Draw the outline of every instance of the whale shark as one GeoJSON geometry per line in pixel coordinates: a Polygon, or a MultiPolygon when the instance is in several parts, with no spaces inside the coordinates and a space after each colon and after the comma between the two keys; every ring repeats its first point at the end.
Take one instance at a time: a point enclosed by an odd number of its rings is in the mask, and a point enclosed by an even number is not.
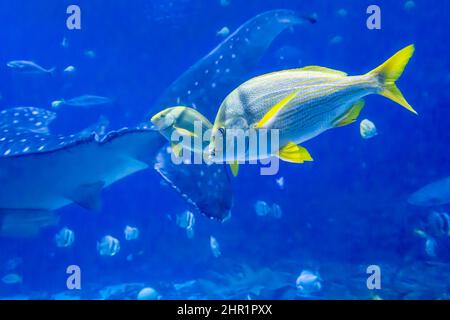
{"type": "MultiPolygon", "coordinates": [[[[103,125],[91,127],[77,133],[62,135],[52,133],[49,126],[57,117],[55,112],[33,107],[18,107],[0,111],[0,236],[26,237],[36,235],[41,228],[57,224],[58,217],[55,211],[72,203],[88,209],[97,210],[101,207],[101,191],[110,185],[132,174],[148,168],[154,168],[168,184],[198,211],[210,218],[223,221],[229,218],[233,202],[233,194],[229,175],[223,165],[214,164],[178,165],[172,162],[170,148],[161,134],[146,121],[135,127],[106,132],[103,125]]],[[[218,103],[228,91],[239,85],[253,68],[276,37],[284,30],[298,24],[315,22],[314,18],[302,17],[290,10],[274,10],[259,15],[246,22],[207,55],[196,63],[173,82],[161,96],[153,109],[180,104],[194,106],[204,114],[214,115],[218,103]]]]}
{"type": "MultiPolygon", "coordinates": [[[[58,220],[55,210],[74,203],[91,210],[99,210],[101,205],[100,190],[133,173],[152,167],[159,172],[167,174],[174,165],[164,153],[159,151],[164,142],[159,133],[151,127],[143,126],[130,129],[125,128],[102,135],[93,130],[89,134],[86,130],[70,135],[60,135],[52,134],[47,126],[56,119],[56,114],[50,111],[32,107],[19,107],[0,111],[0,234],[6,236],[33,236],[43,227],[56,224],[58,220]]],[[[206,188],[207,182],[200,173],[195,184],[183,184],[179,192],[200,211],[210,217],[222,220],[229,212],[231,205],[222,194],[229,192],[221,187],[227,184],[217,183],[211,188],[206,188]],[[216,203],[215,207],[209,207],[205,201],[195,201],[198,193],[209,201],[216,203]]],[[[177,167],[178,175],[189,175],[189,166],[177,167]]],[[[224,173],[220,180],[228,181],[224,173]]]]}

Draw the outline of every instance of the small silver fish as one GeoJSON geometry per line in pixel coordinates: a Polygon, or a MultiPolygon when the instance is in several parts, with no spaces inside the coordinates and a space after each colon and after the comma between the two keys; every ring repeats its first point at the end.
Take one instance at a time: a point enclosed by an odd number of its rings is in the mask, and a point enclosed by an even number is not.
{"type": "Polygon", "coordinates": [[[58,107],[62,105],[65,105],[77,107],[90,107],[99,105],[110,104],[114,101],[113,100],[109,98],[101,96],[91,95],[83,95],[67,100],[63,100],[65,99],[54,101],[52,104],[53,107],[58,107]]]}
{"type": "Polygon", "coordinates": [[[125,239],[128,241],[131,240],[136,240],[139,236],[139,232],[138,228],[129,226],[127,225],[124,230],[125,239]]]}
{"type": "Polygon", "coordinates": [[[282,217],[283,213],[281,208],[278,204],[274,203],[273,202],[271,213],[274,218],[279,219],[282,217]]]}
{"type": "Polygon", "coordinates": [[[63,39],[61,43],[61,46],[64,48],[68,48],[69,46],[69,42],[66,37],[63,37],[63,39]]]}
{"type": "Polygon", "coordinates": [[[221,255],[220,246],[216,238],[212,236],[210,236],[210,245],[211,251],[214,257],[218,258],[221,255]]]}
{"type": "Polygon", "coordinates": [[[96,57],[96,55],[95,51],[91,50],[86,50],[85,52],[84,50],[84,55],[89,58],[92,59],[96,57]]]}
{"type": "Polygon", "coordinates": [[[161,297],[158,292],[154,289],[150,287],[145,287],[147,288],[144,288],[139,292],[137,296],[137,300],[159,300],[161,297]]]}
{"type": "Polygon", "coordinates": [[[115,238],[109,235],[107,235],[102,238],[100,242],[97,243],[97,250],[101,256],[113,256],[117,254],[120,250],[120,241],[115,238]]]}
{"type": "Polygon", "coordinates": [[[53,74],[56,68],[55,67],[48,69],[46,69],[40,66],[34,62],[33,61],[19,60],[8,61],[7,66],[19,72],[29,74],[53,74]]]}
{"type": "Polygon", "coordinates": [[[22,264],[23,259],[19,257],[15,257],[15,258],[10,259],[6,262],[5,267],[6,270],[9,271],[16,269],[20,264],[22,264]]]}
{"type": "Polygon", "coordinates": [[[17,284],[22,283],[22,278],[19,274],[13,273],[11,273],[6,275],[2,278],[2,282],[6,284],[17,284]]]}
{"type": "Polygon", "coordinates": [[[182,213],[178,214],[177,213],[176,222],[179,227],[184,229],[193,228],[195,224],[195,217],[193,213],[191,211],[187,210],[182,213]]]}
{"type": "Polygon", "coordinates": [[[283,190],[284,188],[284,177],[279,177],[281,178],[276,179],[276,182],[280,189],[283,190]]]}
{"type": "Polygon", "coordinates": [[[56,234],[54,239],[57,246],[57,247],[62,248],[66,248],[72,246],[75,240],[75,236],[74,232],[66,227],[62,229],[56,234]]]}
{"type": "Polygon", "coordinates": [[[62,71],[66,74],[74,74],[72,73],[76,72],[76,68],[73,66],[71,65],[67,67],[62,71]]]}
{"type": "Polygon", "coordinates": [[[254,204],[254,207],[255,211],[258,216],[267,216],[269,213],[270,215],[271,208],[265,201],[259,200],[254,204]]]}
{"type": "Polygon", "coordinates": [[[427,238],[425,242],[425,251],[427,255],[431,258],[437,257],[436,256],[436,251],[437,243],[435,239],[430,237],[431,238],[427,238]]]}
{"type": "Polygon", "coordinates": [[[320,290],[322,286],[320,277],[316,274],[308,270],[303,270],[299,276],[296,281],[296,285],[297,289],[303,293],[309,294],[320,290]]]}
{"type": "Polygon", "coordinates": [[[375,124],[371,121],[367,119],[365,119],[361,121],[360,126],[360,134],[363,139],[369,139],[377,135],[378,134],[377,131],[375,124]]]}
{"type": "Polygon", "coordinates": [[[219,30],[216,34],[219,36],[223,37],[227,37],[229,35],[230,31],[228,27],[225,26],[219,30]]]}

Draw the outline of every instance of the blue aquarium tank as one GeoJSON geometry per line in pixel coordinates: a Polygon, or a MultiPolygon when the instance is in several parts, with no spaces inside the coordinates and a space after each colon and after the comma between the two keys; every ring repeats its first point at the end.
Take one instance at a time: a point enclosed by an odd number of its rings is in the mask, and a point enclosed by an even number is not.
{"type": "Polygon", "coordinates": [[[275,0],[135,0],[131,1],[1,0],[0,5],[0,289],[1,300],[306,300],[385,300],[448,299],[450,294],[450,121],[449,3],[443,0],[309,1],[275,0]]]}

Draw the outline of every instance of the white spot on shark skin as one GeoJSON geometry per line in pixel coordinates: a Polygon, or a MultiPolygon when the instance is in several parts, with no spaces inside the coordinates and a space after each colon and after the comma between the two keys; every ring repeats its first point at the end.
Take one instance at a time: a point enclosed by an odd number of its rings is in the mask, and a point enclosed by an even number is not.
{"type": "Polygon", "coordinates": [[[28,146],[24,148],[23,151],[24,152],[28,152],[30,150],[30,146],[29,148],[28,146]]]}
{"type": "Polygon", "coordinates": [[[6,156],[10,154],[11,153],[11,149],[9,149],[5,151],[4,154],[6,156]]]}
{"type": "Polygon", "coordinates": [[[41,146],[36,150],[41,151],[46,147],[43,145],[41,146]]]}
{"type": "Polygon", "coordinates": [[[5,136],[4,138],[3,136],[0,140],[2,142],[6,140],[5,136]]]}
{"type": "Polygon", "coordinates": [[[219,62],[217,59],[215,62],[216,66],[219,62]]]}
{"type": "Polygon", "coordinates": [[[235,59],[236,58],[236,54],[233,53],[231,56],[232,59],[235,59]]]}
{"type": "Polygon", "coordinates": [[[13,124],[17,124],[19,121],[18,120],[14,120],[13,123],[13,124]]]}
{"type": "Polygon", "coordinates": [[[228,67],[226,70],[225,68],[225,73],[229,73],[230,71],[230,69],[228,67]]]}
{"type": "Polygon", "coordinates": [[[213,82],[211,85],[212,88],[215,88],[216,87],[216,83],[213,82]]]}
{"type": "Polygon", "coordinates": [[[191,94],[191,90],[188,90],[187,93],[189,96],[191,94]]]}
{"type": "Polygon", "coordinates": [[[205,71],[205,74],[208,74],[209,72],[209,70],[207,68],[205,71]]]}
{"type": "Polygon", "coordinates": [[[199,82],[197,81],[193,84],[196,86],[200,85],[199,84],[199,82]]]}

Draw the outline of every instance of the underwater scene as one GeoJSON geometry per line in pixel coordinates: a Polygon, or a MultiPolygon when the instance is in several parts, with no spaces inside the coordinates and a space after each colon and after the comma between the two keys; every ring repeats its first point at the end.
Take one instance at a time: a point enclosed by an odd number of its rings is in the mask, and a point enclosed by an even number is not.
{"type": "Polygon", "coordinates": [[[336,0],[134,0],[130,1],[0,0],[0,189],[0,298],[6,300],[229,300],[313,300],[450,299],[450,120],[449,2],[444,0],[336,0]]]}

